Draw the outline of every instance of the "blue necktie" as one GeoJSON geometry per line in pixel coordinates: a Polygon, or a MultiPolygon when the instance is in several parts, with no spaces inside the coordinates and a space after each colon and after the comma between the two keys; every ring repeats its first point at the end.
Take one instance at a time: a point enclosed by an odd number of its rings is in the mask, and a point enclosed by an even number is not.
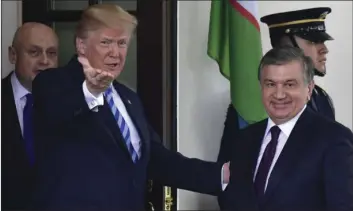
{"type": "Polygon", "coordinates": [[[130,132],[128,126],[125,121],[123,117],[116,106],[115,105],[113,98],[113,96],[112,87],[109,87],[105,92],[106,99],[114,116],[122,135],[124,139],[128,150],[131,156],[134,163],[138,160],[138,155],[134,149],[132,143],[131,144],[131,139],[130,132]]]}
{"type": "Polygon", "coordinates": [[[23,136],[24,138],[26,151],[28,155],[30,164],[32,166],[34,163],[34,157],[33,138],[33,112],[32,114],[33,108],[33,101],[32,94],[27,94],[26,97],[26,104],[23,111],[23,136]]]}
{"type": "Polygon", "coordinates": [[[274,125],[271,129],[271,140],[266,147],[265,152],[264,150],[263,156],[260,163],[255,180],[255,189],[258,197],[260,198],[264,196],[266,180],[275,154],[278,141],[279,135],[281,131],[279,127],[274,125]]]}

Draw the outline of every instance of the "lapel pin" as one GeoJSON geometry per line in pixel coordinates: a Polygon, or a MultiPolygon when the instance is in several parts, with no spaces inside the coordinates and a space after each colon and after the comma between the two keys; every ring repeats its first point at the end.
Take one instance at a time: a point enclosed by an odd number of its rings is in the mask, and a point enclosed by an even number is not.
{"type": "Polygon", "coordinates": [[[131,101],[129,100],[126,101],[130,104],[131,104],[131,101]]]}

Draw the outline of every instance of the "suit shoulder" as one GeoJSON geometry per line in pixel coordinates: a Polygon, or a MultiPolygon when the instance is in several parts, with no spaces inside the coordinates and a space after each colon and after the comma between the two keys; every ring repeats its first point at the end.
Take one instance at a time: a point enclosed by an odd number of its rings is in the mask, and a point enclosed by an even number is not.
{"type": "Polygon", "coordinates": [[[123,93],[128,96],[133,98],[139,100],[138,94],[133,90],[125,85],[119,82],[115,82],[115,84],[119,91],[123,93]]]}
{"type": "Polygon", "coordinates": [[[35,78],[34,81],[43,80],[52,80],[58,77],[62,78],[65,74],[65,68],[63,67],[60,67],[56,68],[50,68],[39,72],[35,78]]]}
{"type": "Polygon", "coordinates": [[[115,81],[114,83],[115,89],[116,87],[119,91],[121,93],[128,97],[130,100],[136,103],[142,107],[142,103],[137,93],[125,85],[119,82],[115,81]]]}
{"type": "Polygon", "coordinates": [[[10,82],[11,80],[12,71],[11,73],[1,80],[2,93],[4,91],[8,91],[10,89],[12,90],[11,86],[8,86],[12,83],[10,82]]]}
{"type": "Polygon", "coordinates": [[[2,78],[2,82],[11,80],[11,76],[14,72],[15,71],[11,71],[6,77],[2,78]]]}
{"type": "Polygon", "coordinates": [[[329,97],[329,95],[324,89],[317,85],[315,85],[315,88],[318,93],[319,94],[329,97]]]}
{"type": "Polygon", "coordinates": [[[239,131],[239,136],[242,137],[248,137],[253,135],[254,131],[259,132],[264,132],[264,129],[266,129],[268,119],[267,118],[265,119],[260,121],[249,125],[244,128],[240,130],[239,131]]]}
{"type": "Polygon", "coordinates": [[[268,118],[266,118],[260,121],[249,125],[245,128],[244,129],[244,130],[248,130],[251,131],[260,127],[264,127],[262,126],[267,125],[268,118]]]}
{"type": "Polygon", "coordinates": [[[316,84],[315,83],[314,89],[318,91],[323,91],[323,89],[319,86],[316,84]]]}
{"type": "Polygon", "coordinates": [[[316,128],[316,132],[325,136],[323,137],[330,137],[330,140],[336,140],[340,138],[350,139],[352,143],[353,141],[353,134],[351,130],[347,127],[340,123],[334,120],[328,118],[322,115],[316,114],[315,112],[314,116],[315,114],[316,122],[315,120],[316,128]]]}
{"type": "Polygon", "coordinates": [[[133,90],[124,84],[119,82],[116,82],[117,87],[122,91],[129,94],[136,95],[138,94],[133,90]]]}
{"type": "Polygon", "coordinates": [[[351,130],[347,127],[340,123],[335,121],[330,121],[329,127],[332,128],[332,133],[333,133],[338,136],[344,137],[345,138],[349,138],[353,143],[353,134],[351,130]]]}
{"type": "Polygon", "coordinates": [[[57,68],[51,68],[44,70],[37,74],[32,83],[33,89],[35,89],[39,86],[40,87],[44,86],[47,88],[58,88],[66,85],[68,82],[69,77],[67,68],[63,67],[59,67],[57,68]]]}

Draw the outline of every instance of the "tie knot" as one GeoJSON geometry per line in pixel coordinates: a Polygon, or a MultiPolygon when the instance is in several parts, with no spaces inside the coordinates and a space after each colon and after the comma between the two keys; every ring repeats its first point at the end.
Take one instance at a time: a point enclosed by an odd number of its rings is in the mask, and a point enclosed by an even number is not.
{"type": "Polygon", "coordinates": [[[279,127],[277,126],[273,126],[271,129],[271,139],[274,140],[278,140],[279,135],[281,131],[279,127]]]}
{"type": "Polygon", "coordinates": [[[106,97],[107,96],[108,96],[112,94],[112,86],[109,86],[104,93],[106,97]]]}
{"type": "Polygon", "coordinates": [[[26,105],[33,105],[33,97],[31,93],[27,93],[29,94],[26,94],[25,98],[26,96],[26,105]]]}

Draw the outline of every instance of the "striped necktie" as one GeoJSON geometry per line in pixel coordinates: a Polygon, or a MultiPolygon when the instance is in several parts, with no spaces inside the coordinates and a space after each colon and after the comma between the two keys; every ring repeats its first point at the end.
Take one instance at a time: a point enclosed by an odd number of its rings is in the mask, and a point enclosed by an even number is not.
{"type": "Polygon", "coordinates": [[[110,86],[105,92],[105,96],[114,117],[117,122],[118,126],[120,130],[128,150],[131,156],[134,163],[136,163],[138,159],[138,155],[133,146],[131,142],[130,130],[129,129],[127,124],[122,115],[119,111],[115,104],[113,99],[113,95],[112,86],[110,86]]]}

